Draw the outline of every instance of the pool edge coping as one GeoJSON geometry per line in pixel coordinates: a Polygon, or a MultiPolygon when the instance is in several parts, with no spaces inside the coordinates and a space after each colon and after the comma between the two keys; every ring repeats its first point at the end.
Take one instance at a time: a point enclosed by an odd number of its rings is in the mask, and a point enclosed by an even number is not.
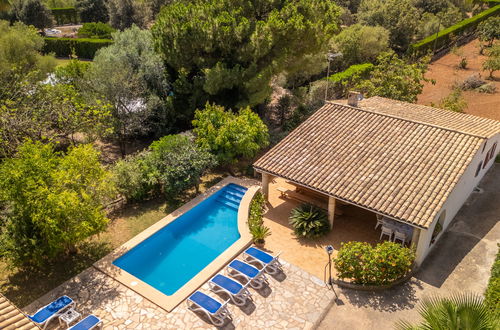
{"type": "Polygon", "coordinates": [[[250,203],[256,192],[260,190],[260,186],[249,181],[229,176],[220,181],[215,185],[169,214],[141,232],[93,264],[95,268],[157,305],[168,312],[173,310],[195,291],[205,283],[252,243],[252,237],[248,229],[247,222],[250,203]],[[243,186],[248,189],[240,202],[237,219],[238,227],[240,238],[217,257],[188,282],[172,295],[167,295],[113,264],[114,260],[120,257],[173,221],[218,191],[231,183],[243,186]]]}

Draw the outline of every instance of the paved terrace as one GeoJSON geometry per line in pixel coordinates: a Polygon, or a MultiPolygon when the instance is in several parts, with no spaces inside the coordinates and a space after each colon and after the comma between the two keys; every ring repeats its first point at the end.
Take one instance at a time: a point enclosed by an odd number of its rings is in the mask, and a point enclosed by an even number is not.
{"type": "MultiPolygon", "coordinates": [[[[95,268],[90,267],[79,275],[61,285],[25,308],[25,312],[31,313],[64,293],[77,301],[77,310],[85,315],[92,313],[104,320],[104,329],[201,329],[214,328],[206,317],[187,310],[185,302],[169,313],[95,268]]],[[[273,276],[268,276],[270,285],[258,291],[250,289],[254,302],[249,302],[241,308],[233,304],[228,305],[233,318],[232,322],[225,324],[221,329],[309,329],[318,324],[331,305],[334,296],[319,279],[288,263],[283,262],[283,273],[273,276]]],[[[58,321],[52,321],[51,330],[58,327],[58,321]]],[[[208,292],[208,284],[202,287],[203,292],[208,292]]]]}

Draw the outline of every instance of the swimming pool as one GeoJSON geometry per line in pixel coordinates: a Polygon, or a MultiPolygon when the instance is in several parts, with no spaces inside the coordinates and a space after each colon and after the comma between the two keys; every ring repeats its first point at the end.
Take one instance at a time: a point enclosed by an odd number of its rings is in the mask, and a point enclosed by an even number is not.
{"type": "Polygon", "coordinates": [[[247,188],[236,184],[230,183],[199,203],[112,262],[113,264],[166,295],[174,294],[240,238],[238,227],[238,208],[247,188]]]}

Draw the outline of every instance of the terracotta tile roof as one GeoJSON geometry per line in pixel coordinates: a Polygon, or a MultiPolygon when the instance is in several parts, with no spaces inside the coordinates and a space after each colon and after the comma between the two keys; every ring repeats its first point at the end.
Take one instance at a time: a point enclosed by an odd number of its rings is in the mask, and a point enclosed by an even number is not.
{"type": "MultiPolygon", "coordinates": [[[[467,133],[426,124],[428,114],[416,107],[412,111],[421,111],[417,121],[397,117],[395,112],[389,114],[331,103],[324,106],[257,161],[253,166],[258,170],[282,177],[340,199],[424,228],[428,227],[485,139],[469,132],[492,134],[500,123],[493,121],[491,127],[479,120],[477,126],[463,124],[467,133]]],[[[459,118],[452,112],[443,113],[443,117],[449,116],[454,119],[447,123],[444,119],[438,120],[437,112],[430,117],[436,122],[459,128],[459,118]]],[[[380,97],[373,100],[368,99],[363,103],[381,102],[380,97]]],[[[471,117],[465,116],[463,121],[468,121],[471,117]]],[[[496,132],[500,133],[500,125],[496,132]]]]}
{"type": "Polygon", "coordinates": [[[500,132],[500,122],[495,120],[472,115],[454,112],[422,105],[398,101],[380,97],[373,97],[359,101],[359,107],[365,109],[414,121],[428,124],[464,133],[488,138],[500,132]],[[425,116],[421,115],[425,111],[425,116]]]}
{"type": "Polygon", "coordinates": [[[11,330],[17,329],[21,330],[36,329],[40,328],[32,322],[14,305],[6,298],[0,294],[0,329],[11,330]]]}

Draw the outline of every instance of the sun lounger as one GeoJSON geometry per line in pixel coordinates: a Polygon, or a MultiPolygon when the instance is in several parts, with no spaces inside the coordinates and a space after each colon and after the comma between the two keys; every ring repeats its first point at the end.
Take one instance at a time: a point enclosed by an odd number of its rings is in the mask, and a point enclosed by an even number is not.
{"type": "Polygon", "coordinates": [[[247,263],[243,262],[239,260],[233,260],[227,267],[231,276],[236,277],[242,277],[249,282],[251,286],[255,289],[261,289],[267,281],[267,279],[264,273],[264,270],[260,270],[253,266],[247,263]]]}
{"type": "Polygon", "coordinates": [[[224,292],[229,295],[231,300],[238,306],[243,306],[250,297],[250,293],[245,284],[245,286],[232,279],[220,274],[218,274],[209,281],[209,285],[212,291],[216,293],[220,292],[224,292]]]}
{"type": "Polygon", "coordinates": [[[45,329],[48,323],[54,318],[60,315],[65,310],[70,307],[74,307],[75,303],[72,299],[65,295],[58,298],[49,304],[39,309],[33,316],[27,315],[33,322],[45,329]]]}
{"type": "Polygon", "coordinates": [[[89,330],[93,329],[97,327],[102,327],[102,322],[99,318],[92,314],[83,319],[73,326],[67,329],[70,330],[89,330]]]}
{"type": "Polygon", "coordinates": [[[281,252],[274,256],[271,255],[259,249],[254,247],[250,247],[250,248],[243,252],[243,256],[250,259],[249,263],[255,262],[262,266],[264,270],[270,274],[276,274],[281,268],[281,264],[278,259],[281,252]]]}
{"type": "Polygon", "coordinates": [[[225,319],[230,318],[230,314],[227,308],[227,301],[221,303],[215,299],[199,291],[196,291],[187,299],[188,307],[191,310],[195,312],[200,311],[206,314],[215,326],[223,326],[225,319]],[[191,306],[195,305],[196,307],[191,306]]]}

